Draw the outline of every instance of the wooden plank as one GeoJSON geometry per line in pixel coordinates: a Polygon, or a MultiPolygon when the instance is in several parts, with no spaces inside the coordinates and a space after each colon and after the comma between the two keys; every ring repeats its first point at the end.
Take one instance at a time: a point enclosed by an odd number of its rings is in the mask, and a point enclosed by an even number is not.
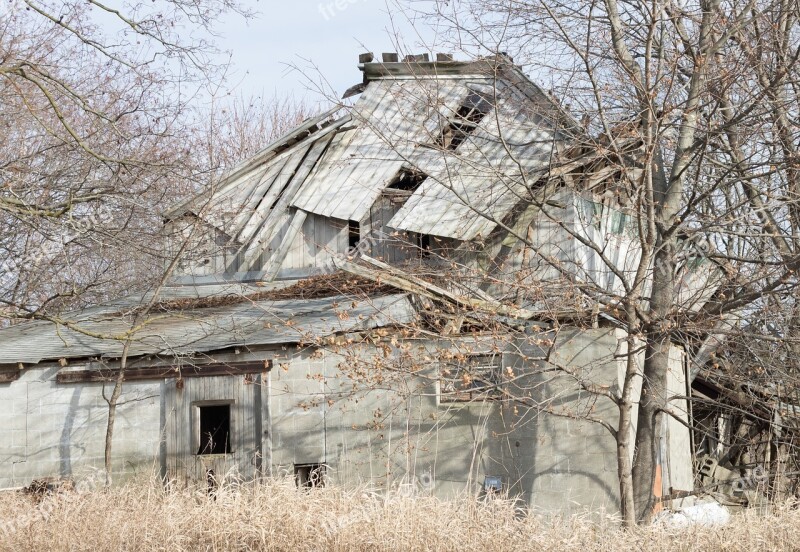
{"type": "Polygon", "coordinates": [[[170,424],[169,417],[169,413],[167,409],[168,402],[167,397],[169,390],[167,384],[167,380],[162,380],[160,384],[159,397],[160,401],[159,408],[159,430],[160,434],[159,447],[159,476],[162,482],[169,479],[168,454],[168,445],[167,441],[169,433],[170,424]]]}
{"type": "MultiPolygon", "coordinates": [[[[272,363],[271,359],[245,362],[217,363],[184,366],[170,365],[133,368],[126,369],[124,381],[135,381],[172,378],[201,378],[205,377],[253,374],[261,373],[265,369],[271,369],[272,363]]],[[[98,370],[86,370],[59,372],[56,377],[57,383],[78,383],[114,381],[119,371],[118,369],[100,369],[98,370]]]]}
{"type": "Polygon", "coordinates": [[[317,215],[311,214],[304,222],[301,234],[302,238],[295,240],[295,244],[292,249],[295,254],[295,260],[296,266],[316,266],[317,262],[322,262],[320,255],[321,251],[319,238],[317,234],[319,218],[317,215]]]}
{"type": "Polygon", "coordinates": [[[260,444],[257,439],[256,424],[256,417],[254,414],[256,410],[256,383],[258,376],[255,376],[250,379],[249,383],[245,382],[244,378],[240,378],[239,386],[243,404],[243,408],[244,428],[246,431],[242,436],[243,453],[241,458],[245,468],[247,478],[251,479],[255,476],[258,460],[257,454],[260,449],[260,444]]]}
{"type": "MultiPolygon", "coordinates": [[[[220,385],[222,395],[220,396],[232,400],[231,411],[231,433],[230,440],[233,451],[237,458],[241,458],[247,454],[243,447],[243,438],[246,431],[246,420],[244,416],[245,406],[242,401],[241,392],[242,385],[241,378],[231,378],[220,385]]],[[[237,469],[241,466],[235,465],[237,469]]]]}
{"type": "Polygon", "coordinates": [[[264,377],[267,379],[267,389],[266,387],[267,398],[263,402],[264,406],[265,426],[266,431],[265,448],[266,450],[265,459],[267,463],[267,470],[269,474],[274,474],[274,434],[272,412],[272,399],[273,395],[272,386],[272,376],[271,372],[267,372],[264,377]]]}
{"type": "MultiPolygon", "coordinates": [[[[247,159],[238,165],[232,168],[230,172],[223,177],[221,186],[216,190],[217,194],[223,193],[235,186],[235,180],[260,165],[269,162],[280,154],[274,152],[287,144],[293,144],[312,139],[316,139],[316,133],[320,130],[319,125],[339,111],[341,107],[336,107],[308,120],[273,142],[252,157],[247,159]]],[[[169,211],[168,216],[172,217],[182,213],[194,204],[197,199],[202,199],[205,194],[195,198],[169,211]]]]}
{"type": "Polygon", "coordinates": [[[330,258],[346,251],[348,247],[349,235],[349,231],[347,223],[341,220],[335,220],[316,215],[310,215],[314,222],[314,226],[312,236],[314,257],[307,260],[309,264],[313,264],[320,269],[329,266],[330,258]]]}
{"type": "Polygon", "coordinates": [[[265,270],[264,281],[272,281],[277,274],[295,238],[302,227],[307,215],[305,211],[298,209],[293,218],[288,230],[279,247],[271,257],[265,270]]]}
{"type": "Polygon", "coordinates": [[[251,270],[259,258],[279,234],[289,216],[288,208],[300,188],[325,153],[335,134],[335,129],[342,125],[337,125],[318,138],[312,146],[296,171],[283,194],[279,198],[274,208],[269,212],[260,229],[247,244],[243,245],[240,251],[244,266],[244,271],[251,270]]]}
{"type": "Polygon", "coordinates": [[[518,318],[529,319],[536,317],[536,312],[503,304],[490,298],[479,299],[456,295],[440,287],[405,273],[377,260],[363,255],[360,260],[371,265],[377,269],[362,266],[350,261],[340,260],[335,261],[336,266],[342,270],[377,282],[381,282],[403,290],[437,300],[445,300],[467,308],[518,318]]]}
{"type": "MultiPolygon", "coordinates": [[[[176,387],[175,392],[175,417],[176,419],[174,441],[175,459],[175,474],[179,481],[185,482],[189,475],[187,462],[189,449],[191,441],[191,427],[189,423],[189,418],[190,414],[184,406],[186,396],[190,391],[190,389],[176,387]]],[[[188,385],[184,381],[184,386],[188,385]]]]}
{"type": "Polygon", "coordinates": [[[273,205],[285,191],[286,187],[298,169],[310,146],[300,148],[290,156],[274,177],[272,182],[252,208],[252,213],[248,221],[243,226],[235,238],[239,243],[246,244],[250,243],[254,236],[271,212],[273,205]]]}
{"type": "Polygon", "coordinates": [[[310,211],[318,210],[320,199],[326,192],[326,186],[330,186],[329,176],[332,172],[337,173],[341,172],[342,157],[347,149],[351,141],[357,135],[357,130],[349,125],[336,133],[321,158],[315,165],[312,171],[298,191],[290,204],[293,207],[310,211]]]}
{"type": "Polygon", "coordinates": [[[234,198],[232,206],[237,212],[232,223],[228,223],[226,230],[228,234],[233,236],[238,243],[246,243],[246,236],[240,236],[250,220],[257,216],[257,208],[265,196],[273,186],[277,177],[288,163],[292,161],[292,156],[287,156],[268,166],[266,170],[253,179],[255,184],[249,189],[242,188],[234,198]]]}

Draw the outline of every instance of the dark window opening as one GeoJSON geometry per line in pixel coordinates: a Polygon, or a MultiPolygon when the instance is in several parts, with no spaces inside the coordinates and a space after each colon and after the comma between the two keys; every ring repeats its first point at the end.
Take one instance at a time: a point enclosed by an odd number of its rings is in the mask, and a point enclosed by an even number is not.
{"type": "Polygon", "coordinates": [[[231,418],[230,404],[223,404],[225,405],[199,406],[200,432],[200,443],[198,451],[198,455],[217,454],[226,454],[231,452],[230,440],[231,418]]]}
{"type": "Polygon", "coordinates": [[[360,240],[360,222],[350,220],[348,223],[348,246],[352,249],[356,248],[360,240]]]}
{"type": "Polygon", "coordinates": [[[325,464],[311,463],[309,464],[295,464],[294,467],[296,483],[299,488],[316,488],[323,487],[325,482],[325,464]]]}
{"type": "Polygon", "coordinates": [[[427,175],[419,171],[407,169],[401,169],[397,175],[387,188],[391,190],[397,190],[413,192],[417,190],[421,184],[427,177],[427,175]]]}
{"type": "Polygon", "coordinates": [[[417,238],[418,256],[421,258],[429,257],[431,252],[431,236],[426,234],[417,234],[417,238]]]}
{"type": "Polygon", "coordinates": [[[440,369],[440,402],[466,402],[476,400],[495,400],[503,398],[502,384],[503,380],[500,354],[474,354],[460,360],[445,364],[440,369]]]}
{"type": "Polygon", "coordinates": [[[469,95],[449,123],[442,131],[438,145],[449,150],[454,150],[458,148],[477,127],[485,116],[492,110],[492,103],[484,95],[473,91],[469,95]]]}

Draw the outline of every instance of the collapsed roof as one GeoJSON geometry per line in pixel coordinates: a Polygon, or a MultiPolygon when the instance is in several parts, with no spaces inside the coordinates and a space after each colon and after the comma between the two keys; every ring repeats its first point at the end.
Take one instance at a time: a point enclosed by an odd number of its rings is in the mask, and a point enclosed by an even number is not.
{"type": "Polygon", "coordinates": [[[353,107],[330,111],[311,119],[230,172],[216,187],[167,214],[170,220],[192,213],[228,236],[238,251],[237,271],[259,270],[258,259],[290,222],[290,211],[296,210],[341,220],[359,221],[405,168],[422,175],[422,182],[386,224],[391,229],[467,241],[488,234],[526,194],[531,175],[546,171],[557,148],[577,126],[556,103],[503,55],[470,62],[443,61],[369,62],[360,65],[364,78],[363,92],[353,107]]]}

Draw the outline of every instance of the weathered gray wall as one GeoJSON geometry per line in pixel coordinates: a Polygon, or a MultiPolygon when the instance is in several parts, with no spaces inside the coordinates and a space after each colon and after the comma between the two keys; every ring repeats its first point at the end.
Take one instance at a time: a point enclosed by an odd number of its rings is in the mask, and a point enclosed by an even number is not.
{"type": "MultiPolygon", "coordinates": [[[[439,403],[435,364],[415,374],[391,371],[391,362],[367,346],[356,354],[360,361],[333,353],[299,352],[270,374],[274,471],[290,473],[295,463],[327,463],[331,481],[347,484],[370,484],[377,488],[400,488],[447,497],[466,492],[478,492],[486,475],[502,476],[510,494],[521,496],[533,506],[543,510],[618,509],[616,446],[613,437],[602,425],[586,420],[555,415],[550,412],[597,418],[616,426],[619,412],[613,402],[579,390],[574,379],[561,371],[541,371],[549,366],[542,361],[522,360],[542,356],[538,346],[517,342],[518,354],[505,354],[504,366],[515,373],[513,394],[529,398],[527,404],[491,402],[439,403]],[[360,381],[355,387],[350,374],[360,381]]],[[[625,368],[623,333],[616,329],[576,330],[566,329],[559,332],[551,365],[573,368],[595,383],[620,387],[625,368]]],[[[664,475],[676,489],[691,484],[691,463],[687,429],[677,422],[669,422],[669,472],[664,475]]],[[[676,358],[674,389],[684,385],[679,354],[676,358]]],[[[421,358],[434,349],[433,343],[425,343],[417,353],[421,358]]],[[[482,345],[466,342],[460,346],[480,351],[482,345]]]]}
{"type": "MultiPolygon", "coordinates": [[[[102,384],[63,385],[55,382],[58,365],[46,365],[39,367],[26,369],[19,380],[8,384],[0,384],[0,444],[0,489],[28,485],[32,479],[45,477],[86,477],[94,471],[103,469],[107,406],[102,394],[102,384]]],[[[157,472],[160,437],[161,383],[137,382],[126,385],[118,410],[113,446],[114,454],[114,469],[119,479],[157,472]]],[[[105,394],[110,395],[110,385],[105,394]]]]}
{"type": "MultiPolygon", "coordinates": [[[[617,510],[616,443],[608,431],[596,423],[574,417],[592,416],[617,425],[617,407],[610,401],[579,390],[573,378],[553,366],[574,369],[594,383],[619,387],[625,367],[623,332],[613,329],[580,330],[561,328],[548,364],[540,359],[554,334],[541,334],[509,344],[488,339],[453,339],[445,346],[460,351],[489,352],[496,347],[504,347],[503,369],[511,372],[507,390],[523,400],[512,402],[484,401],[457,403],[440,401],[436,350],[446,345],[428,341],[391,342],[391,337],[371,336],[371,340],[334,352],[336,342],[326,347],[265,351],[251,355],[275,359],[272,371],[248,381],[244,376],[187,379],[179,390],[174,379],[149,383],[126,383],[115,434],[114,451],[117,480],[141,473],[157,473],[163,459],[167,474],[178,479],[201,478],[206,466],[191,451],[192,409],[196,401],[235,400],[234,431],[236,454],[214,471],[233,468],[250,478],[262,463],[265,473],[290,474],[295,464],[326,463],[331,483],[369,485],[377,489],[398,489],[447,497],[480,491],[485,475],[501,476],[508,491],[544,511],[617,510]],[[410,370],[412,358],[423,359],[418,369],[410,370]]],[[[100,384],[55,384],[56,365],[27,369],[19,381],[0,385],[0,413],[7,422],[0,431],[5,446],[0,450],[0,487],[23,486],[36,477],[81,475],[103,466],[103,448],[107,409],[100,384]]],[[[665,469],[665,486],[686,490],[692,486],[688,430],[678,421],[670,421],[665,438],[670,448],[665,469]]],[[[680,350],[676,350],[672,388],[677,396],[684,385],[680,350]]],[[[672,408],[685,413],[685,401],[675,400],[672,408]]]]}

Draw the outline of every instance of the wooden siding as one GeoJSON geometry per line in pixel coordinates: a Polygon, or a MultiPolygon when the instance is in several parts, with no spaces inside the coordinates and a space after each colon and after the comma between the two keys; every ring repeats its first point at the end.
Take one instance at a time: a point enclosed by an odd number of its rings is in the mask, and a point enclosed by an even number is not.
{"type": "Polygon", "coordinates": [[[402,205],[402,197],[392,197],[383,195],[373,204],[368,213],[361,222],[362,239],[369,239],[369,243],[365,251],[370,256],[389,263],[396,263],[419,257],[419,252],[416,246],[417,236],[402,231],[398,231],[388,227],[388,223],[394,215],[398,212],[402,205]]]}
{"type": "MultiPolygon", "coordinates": [[[[544,108],[517,88],[518,73],[512,69],[498,79],[496,74],[450,79],[390,79],[370,82],[357,102],[342,117],[326,124],[318,119],[310,125],[316,131],[269,155],[259,154],[224,178],[215,190],[180,208],[184,212],[201,212],[210,225],[230,236],[234,252],[226,256],[225,270],[227,274],[275,271],[274,252],[293,242],[285,263],[279,263],[282,270],[304,269],[326,266],[330,257],[330,240],[339,236],[329,221],[365,221],[384,203],[382,193],[403,168],[414,168],[429,176],[399,209],[392,209],[391,226],[396,230],[464,240],[487,235],[512,208],[527,189],[519,173],[544,170],[554,144],[561,139],[553,133],[554,123],[548,118],[556,106],[548,103],[544,108]],[[477,92],[494,97],[495,106],[457,151],[435,145],[466,99],[477,92]],[[296,209],[312,214],[303,229],[304,242],[294,240],[286,234],[296,209]],[[498,119],[505,130],[500,141],[496,131],[498,119]],[[315,248],[322,252],[322,259],[312,259],[315,248]],[[317,222],[326,217],[329,223],[317,222]],[[480,214],[492,213],[488,219],[480,214]]],[[[223,273],[215,260],[208,268],[196,267],[195,274],[223,273]]],[[[388,251],[382,256],[390,262],[395,254],[403,261],[405,253],[388,251]]],[[[388,213],[380,214],[382,227],[386,227],[388,213]]]]}
{"type": "Polygon", "coordinates": [[[187,243],[185,250],[176,269],[176,276],[187,275],[199,276],[223,273],[235,255],[236,248],[232,239],[219,229],[200,221],[192,215],[187,216],[171,221],[165,225],[164,232],[167,238],[169,252],[168,259],[172,259],[179,251],[183,244],[187,243]],[[195,224],[199,225],[198,230],[193,230],[195,224]]]}
{"type": "Polygon", "coordinates": [[[208,470],[212,469],[218,478],[235,475],[247,480],[257,477],[261,471],[263,450],[262,445],[264,400],[269,400],[262,392],[262,384],[266,373],[253,375],[206,377],[182,380],[182,386],[175,380],[165,380],[164,387],[165,421],[165,449],[162,461],[162,469],[168,479],[180,484],[194,483],[205,484],[208,470]],[[231,405],[231,453],[222,455],[197,455],[195,434],[199,432],[195,410],[199,404],[208,401],[229,401],[231,405]]]}
{"type": "Polygon", "coordinates": [[[304,220],[300,233],[296,236],[282,264],[282,268],[315,268],[322,269],[329,265],[330,258],[337,254],[344,254],[348,248],[348,222],[344,220],[333,219],[309,213],[304,220]]]}
{"type": "MultiPolygon", "coordinates": [[[[229,363],[219,362],[203,365],[168,365],[127,368],[124,375],[124,381],[136,381],[168,378],[191,377],[228,376],[260,373],[271,368],[271,361],[258,360],[247,362],[233,362],[229,363]]],[[[72,383],[101,382],[115,381],[119,374],[119,369],[81,370],[61,371],[56,376],[56,381],[61,384],[72,383]]],[[[1,379],[4,372],[0,372],[1,379]]]]}

